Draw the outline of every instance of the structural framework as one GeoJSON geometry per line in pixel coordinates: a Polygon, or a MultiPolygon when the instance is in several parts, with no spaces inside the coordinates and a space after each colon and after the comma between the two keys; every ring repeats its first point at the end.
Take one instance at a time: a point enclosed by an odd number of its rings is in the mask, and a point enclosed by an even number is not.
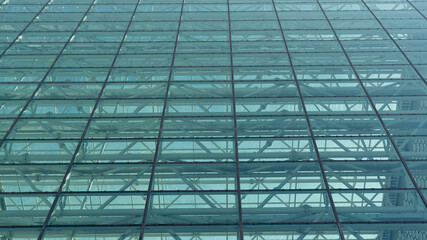
{"type": "Polygon", "coordinates": [[[243,240],[307,239],[350,240],[427,240],[427,2],[423,0],[64,0],[0,0],[0,240],[51,239],[243,240]]]}

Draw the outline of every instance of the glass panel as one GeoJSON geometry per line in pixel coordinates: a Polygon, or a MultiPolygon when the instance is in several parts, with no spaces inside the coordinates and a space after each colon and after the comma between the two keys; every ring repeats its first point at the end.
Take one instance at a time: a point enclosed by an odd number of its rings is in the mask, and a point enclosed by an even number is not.
{"type": "Polygon", "coordinates": [[[235,190],[236,188],[235,184],[236,168],[235,163],[213,163],[206,165],[209,167],[196,163],[158,163],[155,170],[153,190],[159,191],[176,190],[182,191],[215,190],[235,190]]]}
{"type": "Polygon", "coordinates": [[[405,188],[414,188],[407,172],[399,160],[395,160],[393,161],[355,161],[350,163],[348,162],[325,162],[323,164],[330,187],[334,189],[372,189],[405,188]]]}
{"type": "Polygon", "coordinates": [[[359,218],[369,222],[390,222],[413,221],[425,221],[425,215],[416,212],[416,207],[424,207],[419,195],[416,191],[410,190],[401,190],[398,189],[394,190],[351,190],[347,191],[339,190],[335,190],[332,194],[341,221],[346,222],[360,222],[359,218]]]}
{"type": "Polygon", "coordinates": [[[362,137],[357,136],[353,137],[318,137],[316,141],[317,143],[320,155],[323,160],[378,160],[399,159],[397,154],[390,141],[387,137],[374,136],[370,137],[362,137]]]}
{"type": "Polygon", "coordinates": [[[148,187],[149,177],[151,170],[151,163],[133,164],[124,164],[116,163],[112,164],[104,163],[90,164],[84,163],[86,164],[75,164],[69,175],[67,184],[63,191],[79,191],[83,192],[87,191],[92,192],[101,191],[105,192],[110,191],[146,191],[148,187]]]}
{"type": "Polygon", "coordinates": [[[48,194],[33,193],[29,195],[20,193],[15,193],[15,194],[3,197],[2,198],[2,214],[0,217],[0,226],[40,226],[42,225],[54,198],[54,195],[48,194]],[[33,216],[28,217],[29,212],[31,212],[33,216]]]}
{"type": "Polygon", "coordinates": [[[238,223],[238,211],[236,205],[237,196],[232,193],[210,193],[208,192],[203,194],[195,192],[181,192],[177,193],[173,192],[157,192],[152,194],[151,204],[148,213],[150,217],[148,219],[148,224],[182,224],[189,221],[194,223],[203,224],[223,224],[238,223]]]}
{"type": "Polygon", "coordinates": [[[293,138],[276,138],[252,138],[244,139],[246,138],[239,139],[239,161],[302,161],[315,160],[317,159],[313,148],[313,144],[310,139],[305,137],[293,138]]]}
{"type": "Polygon", "coordinates": [[[87,224],[94,225],[109,225],[113,222],[120,222],[123,224],[137,224],[141,222],[141,217],[144,211],[146,195],[140,193],[136,195],[137,194],[121,193],[105,192],[103,193],[87,193],[83,194],[73,193],[63,193],[60,197],[51,218],[50,224],[55,225],[66,225],[75,224],[76,221],[83,221],[87,224]]]}
{"type": "MultiPolygon", "coordinates": [[[[272,161],[268,162],[240,162],[240,182],[242,190],[277,190],[282,189],[286,190],[307,189],[315,189],[324,188],[322,182],[320,169],[317,162],[287,162],[272,161]]],[[[246,194],[242,195],[246,197],[246,194]]]]}
{"type": "Polygon", "coordinates": [[[288,192],[289,193],[271,191],[270,193],[251,193],[246,195],[242,202],[243,219],[245,223],[256,223],[259,221],[265,222],[266,221],[293,223],[333,222],[334,220],[332,212],[326,192],[322,191],[310,191],[288,192]],[[283,208],[287,208],[284,212],[283,208]]]}
{"type": "Polygon", "coordinates": [[[78,162],[87,163],[130,162],[151,162],[153,161],[155,145],[156,145],[155,141],[151,139],[142,140],[138,139],[120,139],[114,138],[112,139],[88,140],[84,141],[82,145],[76,158],[78,162]]]}

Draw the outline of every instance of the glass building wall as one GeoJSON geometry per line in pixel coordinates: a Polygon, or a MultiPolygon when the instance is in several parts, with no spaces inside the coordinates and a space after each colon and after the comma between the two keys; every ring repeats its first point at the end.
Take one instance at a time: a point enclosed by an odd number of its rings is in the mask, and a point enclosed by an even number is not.
{"type": "Polygon", "coordinates": [[[185,240],[202,239],[299,240],[305,239],[392,240],[427,240],[427,1],[421,0],[0,0],[0,239],[110,239],[185,240]]]}

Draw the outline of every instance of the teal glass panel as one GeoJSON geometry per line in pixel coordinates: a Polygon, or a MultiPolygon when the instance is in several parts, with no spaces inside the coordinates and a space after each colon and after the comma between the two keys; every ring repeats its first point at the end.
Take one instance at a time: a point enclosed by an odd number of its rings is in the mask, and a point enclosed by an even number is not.
{"type": "Polygon", "coordinates": [[[82,212],[79,217],[80,220],[92,225],[108,225],[108,223],[120,220],[123,224],[131,224],[139,222],[141,218],[141,214],[135,214],[135,212],[143,212],[146,196],[142,195],[137,195],[126,193],[121,193],[119,194],[106,192],[102,194],[96,193],[87,193],[83,194],[75,193],[68,193],[60,196],[57,206],[52,214],[58,217],[51,218],[50,224],[58,226],[72,224],[76,221],[74,216],[66,213],[69,212],[81,211],[82,212]],[[104,210],[101,215],[96,213],[100,210],[104,210]],[[132,202],[132,204],[127,204],[128,202],[132,202]],[[124,218],[128,219],[125,221],[122,219],[124,218]]]}
{"type": "Polygon", "coordinates": [[[328,205],[327,194],[323,191],[303,191],[293,192],[289,191],[289,193],[283,192],[281,193],[272,191],[270,194],[256,192],[246,195],[242,202],[243,219],[245,223],[254,223],[255,218],[263,221],[267,221],[276,218],[282,219],[281,220],[275,220],[292,224],[297,223],[333,222],[332,209],[328,205]],[[286,205],[287,211],[280,211],[284,204],[286,205]]]}
{"type": "Polygon", "coordinates": [[[187,193],[175,192],[171,192],[159,193],[155,192],[151,195],[150,208],[148,209],[149,219],[148,224],[164,224],[168,225],[173,224],[184,224],[189,221],[199,224],[216,224],[214,223],[229,224],[236,223],[239,221],[238,216],[238,211],[236,203],[237,197],[235,193],[223,193],[219,192],[215,193],[211,193],[207,192],[202,195],[200,193],[188,191],[187,193]],[[168,213],[165,217],[165,212],[168,213]],[[190,211],[187,209],[193,209],[190,211]]]}

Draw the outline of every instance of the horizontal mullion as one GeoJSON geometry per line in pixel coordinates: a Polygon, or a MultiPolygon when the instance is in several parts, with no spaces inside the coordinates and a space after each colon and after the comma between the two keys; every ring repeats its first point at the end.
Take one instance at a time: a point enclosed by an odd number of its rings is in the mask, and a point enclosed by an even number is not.
{"type": "MultiPolygon", "coordinates": [[[[204,194],[213,195],[220,194],[237,193],[237,190],[232,190],[226,189],[228,190],[153,190],[151,191],[153,195],[197,195],[204,194]]],[[[62,191],[61,194],[63,196],[80,196],[84,195],[93,196],[100,196],[123,195],[139,195],[143,194],[145,195],[148,191],[62,191]]],[[[240,193],[245,194],[278,194],[283,193],[287,194],[304,193],[310,193],[325,192],[325,189],[314,188],[316,189],[276,189],[248,190],[242,189],[240,193]]],[[[364,192],[368,193],[389,192],[400,192],[413,191],[415,188],[375,188],[371,189],[361,188],[346,188],[344,189],[331,189],[331,193],[349,193],[364,192]]],[[[56,190],[55,192],[0,192],[0,196],[7,197],[30,196],[48,196],[56,194],[56,190]]],[[[427,188],[419,188],[422,190],[427,190],[427,188]]]]}
{"type": "MultiPolygon", "coordinates": [[[[228,20],[215,19],[215,20],[211,19],[189,20],[182,19],[182,23],[186,23],[213,22],[223,22],[227,24],[228,20]]],[[[405,17],[383,17],[379,19],[383,20],[418,20],[423,21],[423,19],[420,15],[420,17],[409,18],[405,17]]],[[[317,21],[322,20],[327,21],[323,18],[308,18],[300,19],[297,18],[293,19],[281,19],[281,21],[295,21],[299,22],[312,21],[317,21]]],[[[105,21],[99,20],[88,20],[83,22],[86,23],[128,23],[128,21],[122,20],[105,21]]],[[[152,23],[161,22],[176,23],[175,21],[169,20],[133,20],[132,23],[152,23]]],[[[333,21],[364,20],[370,20],[374,21],[376,19],[366,18],[353,18],[349,19],[341,18],[332,19],[333,21]]],[[[254,19],[232,19],[231,22],[254,22],[254,19]]],[[[58,21],[41,20],[36,22],[37,24],[42,23],[58,23],[58,21]]],[[[256,22],[262,22],[266,21],[271,22],[278,22],[274,19],[257,19],[256,22]]],[[[27,23],[27,21],[0,21],[0,23],[27,23]]],[[[63,23],[69,23],[80,22],[76,20],[71,20],[63,23]]]]}
{"type": "MultiPolygon", "coordinates": [[[[383,138],[388,136],[386,134],[382,134],[362,135],[359,134],[355,135],[316,135],[315,138],[318,139],[332,139],[336,140],[341,139],[361,139],[365,140],[383,138]]],[[[262,141],[269,140],[302,140],[311,139],[311,137],[307,134],[303,135],[287,135],[283,136],[257,137],[251,137],[237,136],[238,140],[258,140],[262,141]]],[[[221,137],[172,137],[174,138],[162,137],[161,140],[164,141],[170,141],[177,140],[181,141],[204,140],[208,141],[217,140],[232,140],[235,138],[232,136],[223,136],[221,137]]],[[[136,140],[153,141],[158,139],[153,137],[149,138],[137,137],[122,138],[118,138],[110,137],[112,138],[101,137],[97,138],[95,137],[93,138],[84,138],[83,142],[84,141],[98,141],[102,142],[107,141],[123,141],[136,140]]],[[[75,141],[81,138],[36,138],[34,139],[26,138],[24,139],[7,139],[6,142],[30,142],[28,141],[37,142],[54,142],[59,140],[62,141],[75,141]]],[[[426,134],[415,135],[411,134],[407,134],[405,135],[393,135],[393,137],[427,137],[426,134]]]]}
{"type": "MultiPolygon", "coordinates": [[[[149,84],[161,84],[165,81],[145,81],[141,80],[129,81],[110,80],[107,85],[126,85],[149,84]]],[[[229,84],[231,80],[176,80],[175,83],[184,84],[196,84],[200,83],[205,84],[229,84]]],[[[351,82],[353,83],[357,80],[353,79],[341,79],[338,78],[334,79],[322,79],[321,81],[316,79],[308,79],[306,80],[302,79],[298,80],[303,83],[317,83],[321,82],[326,83],[337,83],[344,82],[348,83],[351,82]]],[[[98,81],[55,81],[53,82],[45,82],[43,86],[54,85],[59,85],[82,84],[103,84],[98,81]]],[[[419,80],[421,79],[417,78],[407,78],[395,79],[377,78],[379,79],[371,78],[367,79],[361,79],[367,83],[377,81],[386,83],[387,82],[401,82],[419,80]]],[[[37,85],[37,82],[23,82],[5,81],[0,83],[0,85],[22,86],[23,85],[37,85]]],[[[273,79],[269,80],[263,80],[262,82],[263,84],[276,83],[294,83],[295,81],[291,79],[280,79],[278,80],[273,79]]],[[[238,80],[238,84],[253,83],[259,83],[259,80],[238,80]]]]}
{"type": "MultiPolygon", "coordinates": [[[[183,65],[179,66],[175,65],[174,68],[197,68],[201,69],[206,68],[206,69],[219,68],[229,68],[229,65],[183,65]]],[[[168,69],[171,66],[127,66],[115,67],[112,69],[155,69],[164,68],[168,69]]],[[[349,64],[318,64],[296,65],[293,66],[300,67],[349,67],[349,64]]],[[[290,65],[234,65],[235,68],[248,68],[255,67],[253,68],[266,67],[290,67],[290,65]]],[[[379,66],[377,67],[384,66],[412,66],[408,63],[406,64],[400,63],[398,64],[354,64],[354,66],[379,66]]],[[[57,67],[54,69],[109,69],[109,67],[98,66],[100,67],[57,67]]],[[[0,70],[17,69],[50,69],[47,67],[11,67],[7,68],[0,68],[0,70]]],[[[427,66],[427,63],[423,64],[416,64],[416,66],[427,66]]]]}

